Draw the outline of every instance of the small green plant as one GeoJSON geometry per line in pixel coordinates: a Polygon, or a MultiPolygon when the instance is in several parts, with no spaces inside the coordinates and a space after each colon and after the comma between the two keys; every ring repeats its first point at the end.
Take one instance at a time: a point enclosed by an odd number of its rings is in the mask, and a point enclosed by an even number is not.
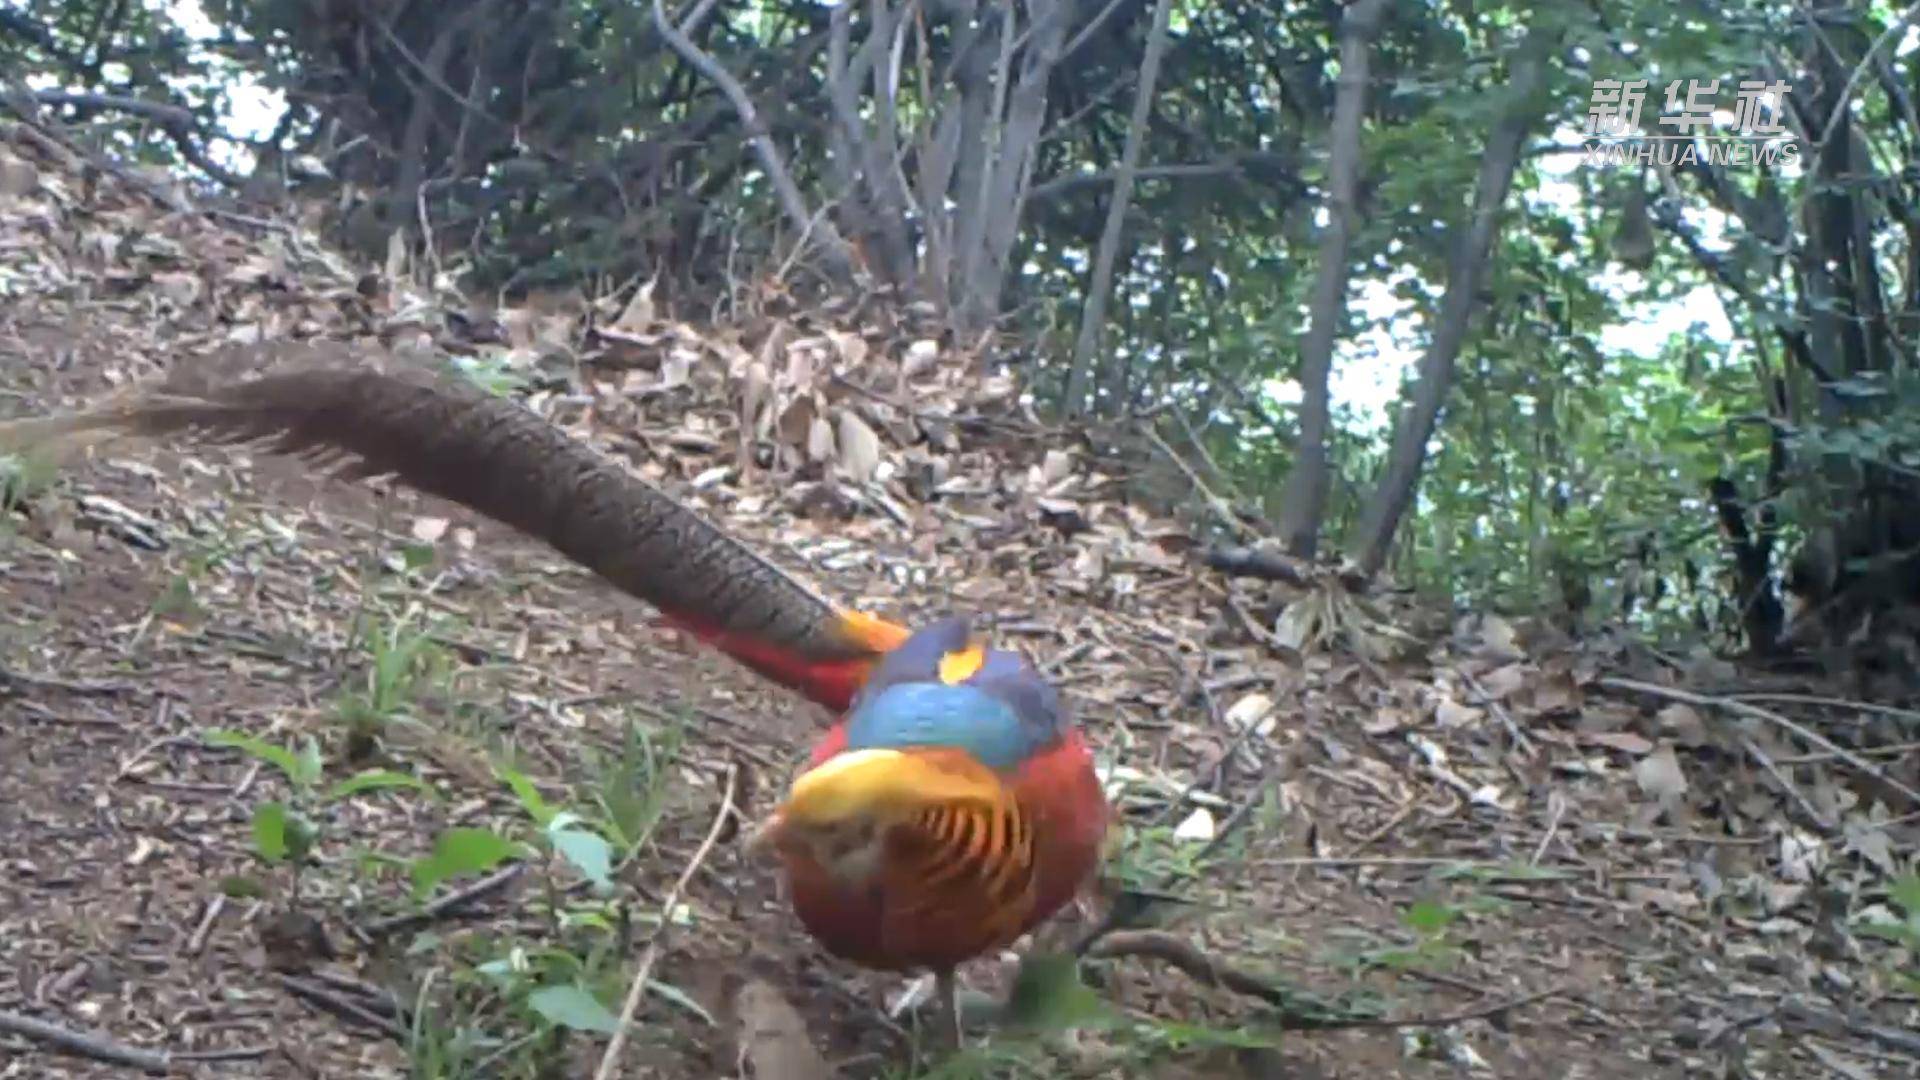
{"type": "Polygon", "coordinates": [[[1334,956],[1333,963],[1359,971],[1374,969],[1392,969],[1401,970],[1418,967],[1442,966],[1451,961],[1459,948],[1448,939],[1448,931],[1468,910],[1464,907],[1424,898],[1409,905],[1400,913],[1400,923],[1413,935],[1413,941],[1351,951],[1334,956]]]}
{"type": "Polygon", "coordinates": [[[6,520],[51,488],[58,474],[58,467],[52,458],[30,455],[0,454],[0,520],[6,520]]]}
{"type": "Polygon", "coordinates": [[[1251,1025],[1219,1026],[1122,1013],[1082,980],[1080,966],[1071,954],[1032,954],[1023,959],[1005,1004],[997,1010],[996,1023],[984,1040],[976,1038],[959,1053],[942,1059],[927,1071],[891,1073],[916,1080],[976,1080],[1077,1075],[1083,1071],[1056,1059],[1073,1051],[1050,1037],[1069,1030],[1098,1030],[1105,1075],[1152,1075],[1153,1066],[1170,1058],[1194,1056],[1212,1051],[1274,1049],[1279,1043],[1251,1025]]]}
{"type": "Polygon", "coordinates": [[[1903,949],[1906,954],[1904,970],[1890,970],[1891,978],[1910,994],[1920,994],[1920,874],[1909,874],[1893,881],[1889,887],[1889,899],[1899,908],[1902,917],[1897,921],[1864,921],[1860,926],[1861,934],[1889,942],[1903,949]]]}
{"type": "Polygon", "coordinates": [[[451,365],[470,381],[493,394],[507,396],[520,392],[528,386],[527,374],[515,366],[510,356],[504,354],[482,355],[456,357],[451,365]]]}
{"type": "MultiPolygon", "coordinates": [[[[409,788],[436,795],[432,787],[413,775],[382,769],[368,769],[323,790],[320,785],[324,777],[324,764],[317,741],[308,735],[297,748],[276,744],[243,732],[212,730],[205,737],[209,745],[238,750],[281,771],[289,787],[288,799],[263,801],[254,808],[251,827],[254,855],[268,866],[288,868],[287,894],[290,907],[299,905],[301,871],[314,858],[321,836],[320,811],[329,804],[378,790],[409,788]]],[[[266,891],[256,882],[229,882],[228,892],[249,895],[266,891]]]]}
{"type": "MultiPolygon", "coordinates": [[[[630,951],[631,919],[617,891],[616,869],[643,849],[664,808],[667,771],[679,747],[679,728],[654,731],[631,725],[622,746],[601,760],[591,789],[569,803],[549,798],[526,772],[503,761],[494,765],[495,776],[514,797],[532,830],[519,840],[479,828],[455,827],[437,836],[433,850],[409,864],[414,902],[424,902],[438,886],[454,877],[485,873],[511,859],[533,856],[537,866],[569,868],[588,888],[582,892],[547,872],[542,909],[549,930],[537,940],[514,937],[470,942],[466,961],[451,968],[447,998],[431,1011],[461,1019],[416,1021],[410,1034],[417,1075],[537,1074],[561,1056],[572,1032],[611,1033],[617,1021],[611,1007],[625,987],[623,963],[630,951]]],[[[713,1025],[717,1022],[687,994],[666,982],[649,981],[651,993],[713,1025]]],[[[426,951],[442,944],[436,935],[422,934],[410,952],[426,951]]]]}
{"type": "Polygon", "coordinates": [[[409,616],[405,615],[368,634],[367,643],[370,653],[363,686],[344,691],[336,707],[336,715],[347,733],[346,758],[351,761],[365,761],[376,752],[383,734],[393,722],[414,720],[412,705],[423,688],[445,680],[451,667],[445,650],[437,645],[430,630],[413,627],[409,616]]]}
{"type": "Polygon", "coordinates": [[[164,619],[183,620],[197,618],[203,613],[196,596],[196,585],[231,557],[235,549],[230,538],[222,536],[210,540],[194,541],[180,569],[168,578],[167,584],[150,604],[151,614],[164,619]]]}

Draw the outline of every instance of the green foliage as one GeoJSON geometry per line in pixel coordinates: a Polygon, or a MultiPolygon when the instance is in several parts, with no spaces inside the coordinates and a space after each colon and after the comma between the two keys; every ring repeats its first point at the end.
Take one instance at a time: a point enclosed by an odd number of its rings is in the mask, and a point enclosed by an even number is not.
{"type": "Polygon", "coordinates": [[[1039,1030],[1057,1030],[1094,1025],[1111,1017],[1110,1007],[1090,988],[1081,981],[1077,958],[1070,954],[1032,954],[1023,958],[1007,1001],[1006,1018],[1013,1026],[1039,1030]]]}
{"type": "Polygon", "coordinates": [[[206,734],[207,745],[240,750],[255,758],[280,770],[295,790],[304,791],[318,782],[322,775],[323,763],[317,741],[310,736],[302,740],[298,751],[274,744],[249,734],[216,728],[206,734]]]}
{"type": "Polygon", "coordinates": [[[1335,964],[1358,971],[1377,969],[1397,970],[1443,966],[1452,960],[1459,950],[1449,938],[1449,932],[1467,909],[1428,898],[1416,901],[1402,910],[1400,920],[1413,937],[1411,943],[1396,943],[1339,951],[1330,958],[1335,964]]]}
{"type": "Polygon", "coordinates": [[[58,466],[52,459],[43,457],[0,454],[0,523],[4,523],[13,514],[29,505],[51,487],[58,475],[58,466]]]}
{"type": "Polygon", "coordinates": [[[497,867],[500,863],[523,854],[522,846],[489,829],[473,827],[448,829],[437,837],[431,854],[413,863],[411,870],[414,898],[423,898],[444,881],[461,875],[485,873],[497,867]]]}
{"type": "Polygon", "coordinates": [[[577,984],[543,986],[528,995],[528,1006],[548,1022],[559,1027],[610,1034],[617,1029],[617,1016],[587,989],[577,984]]]}
{"type": "Polygon", "coordinates": [[[1858,931],[1864,936],[1881,939],[1905,951],[1904,964],[1889,968],[1889,976],[1909,994],[1920,993],[1920,874],[1908,874],[1888,884],[1889,898],[1904,916],[1897,921],[1861,921],[1858,931]]]}

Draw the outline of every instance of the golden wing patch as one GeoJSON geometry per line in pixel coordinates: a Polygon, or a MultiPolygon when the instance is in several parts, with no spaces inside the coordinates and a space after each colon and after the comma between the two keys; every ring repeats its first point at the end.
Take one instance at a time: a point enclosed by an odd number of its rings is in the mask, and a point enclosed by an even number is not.
{"type": "Polygon", "coordinates": [[[984,664],[985,648],[976,642],[962,649],[946,653],[940,659],[938,673],[942,682],[949,685],[957,685],[974,675],[984,664]]]}

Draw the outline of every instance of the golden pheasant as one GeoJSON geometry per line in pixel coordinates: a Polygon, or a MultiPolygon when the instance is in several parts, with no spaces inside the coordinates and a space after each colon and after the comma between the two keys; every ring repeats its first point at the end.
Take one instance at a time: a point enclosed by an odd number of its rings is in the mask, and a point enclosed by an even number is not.
{"type": "Polygon", "coordinates": [[[937,622],[915,633],[876,616],[833,605],[658,489],[512,401],[411,365],[338,360],[311,349],[280,347],[282,361],[263,363],[263,348],[237,348],[71,415],[0,424],[0,449],[70,446],[117,435],[188,436],[219,444],[255,443],[318,463],[344,478],[391,476],[419,490],[454,501],[545,542],[624,591],[658,607],[666,619],[767,677],[839,713],[783,802],[754,834],[754,847],[778,855],[800,922],[832,953],[868,969],[934,971],[943,1032],[957,1043],[954,967],[1017,938],[1066,905],[1096,867],[1109,812],[1086,742],[1063,713],[1055,691],[1023,657],[976,641],[963,618],[937,622]]]}

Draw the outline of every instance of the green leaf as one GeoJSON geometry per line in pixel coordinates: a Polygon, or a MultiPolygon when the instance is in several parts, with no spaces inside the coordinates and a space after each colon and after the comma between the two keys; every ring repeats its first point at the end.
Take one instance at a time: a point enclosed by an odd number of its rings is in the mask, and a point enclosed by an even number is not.
{"type": "Polygon", "coordinates": [[[239,899],[259,898],[266,895],[265,887],[259,880],[245,875],[230,875],[221,879],[219,886],[222,893],[230,898],[239,899]]]}
{"type": "Polygon", "coordinates": [[[1106,1003],[1080,980],[1078,960],[1070,954],[1029,955],[1021,964],[1008,1000],[1006,1016],[1012,1024],[1045,1030],[1057,1030],[1090,1024],[1111,1016],[1106,1003]]]}
{"type": "Polygon", "coordinates": [[[301,761],[289,750],[245,733],[221,729],[206,732],[206,740],[209,745],[240,750],[257,759],[279,768],[291,783],[299,784],[305,772],[301,761]]]}
{"type": "Polygon", "coordinates": [[[618,1027],[617,1017],[586,989],[575,983],[542,987],[532,992],[528,1000],[529,1007],[552,1024],[570,1029],[612,1034],[618,1027]]]}
{"type": "Polygon", "coordinates": [[[317,839],[317,829],[309,819],[296,811],[289,810],[285,815],[284,832],[287,859],[296,865],[305,863],[311,854],[317,839]]]}
{"type": "Polygon", "coordinates": [[[1173,1049],[1188,1050],[1195,1048],[1216,1047],[1239,1049],[1270,1049],[1279,1047],[1279,1043],[1275,1038],[1246,1030],[1209,1027],[1205,1025],[1167,1020],[1152,1020],[1151,1024],[1156,1033],[1173,1049]]]}
{"type": "Polygon", "coordinates": [[[304,788],[313,785],[321,779],[324,769],[324,763],[318,743],[310,734],[303,741],[301,752],[296,760],[298,771],[294,781],[304,788]]]}
{"type": "Polygon", "coordinates": [[[286,858],[289,848],[287,833],[287,812],[285,806],[278,802],[264,802],[256,808],[252,821],[252,829],[255,851],[264,860],[270,863],[278,863],[286,858]]]}
{"type": "Polygon", "coordinates": [[[1891,882],[1889,886],[1889,894],[1892,900],[1902,908],[1910,918],[1920,918],[1920,875],[1906,875],[1891,882]]]}
{"type": "Polygon", "coordinates": [[[549,831],[549,839],[555,849],[585,877],[601,890],[611,889],[612,883],[610,878],[612,850],[610,844],[599,835],[582,829],[562,828],[549,831]]]}
{"type": "Polygon", "coordinates": [[[1423,900],[1410,905],[1402,915],[1402,921],[1408,928],[1425,935],[1437,934],[1451,924],[1457,916],[1457,910],[1449,906],[1431,901],[1423,900]]]}
{"type": "Polygon", "coordinates": [[[525,811],[543,829],[549,827],[556,813],[526,776],[517,770],[505,765],[496,765],[496,774],[513,792],[525,811]]]}
{"type": "Polygon", "coordinates": [[[362,792],[403,787],[411,788],[435,797],[439,793],[428,783],[415,776],[391,770],[371,769],[357,774],[335,785],[326,796],[328,801],[343,799],[362,792]]]}
{"type": "Polygon", "coordinates": [[[694,999],[678,988],[672,985],[649,979],[647,983],[648,991],[680,1007],[702,1019],[709,1026],[720,1026],[714,1016],[694,999]]]}
{"type": "Polygon", "coordinates": [[[1874,937],[1912,948],[1920,948],[1920,929],[1904,924],[1877,922],[1859,924],[1858,933],[1863,936],[1874,937]]]}
{"type": "Polygon", "coordinates": [[[416,899],[424,897],[443,881],[459,875],[485,872],[520,853],[520,845],[488,829],[464,827],[447,830],[439,836],[431,855],[415,862],[412,870],[413,892],[416,899]]]}

